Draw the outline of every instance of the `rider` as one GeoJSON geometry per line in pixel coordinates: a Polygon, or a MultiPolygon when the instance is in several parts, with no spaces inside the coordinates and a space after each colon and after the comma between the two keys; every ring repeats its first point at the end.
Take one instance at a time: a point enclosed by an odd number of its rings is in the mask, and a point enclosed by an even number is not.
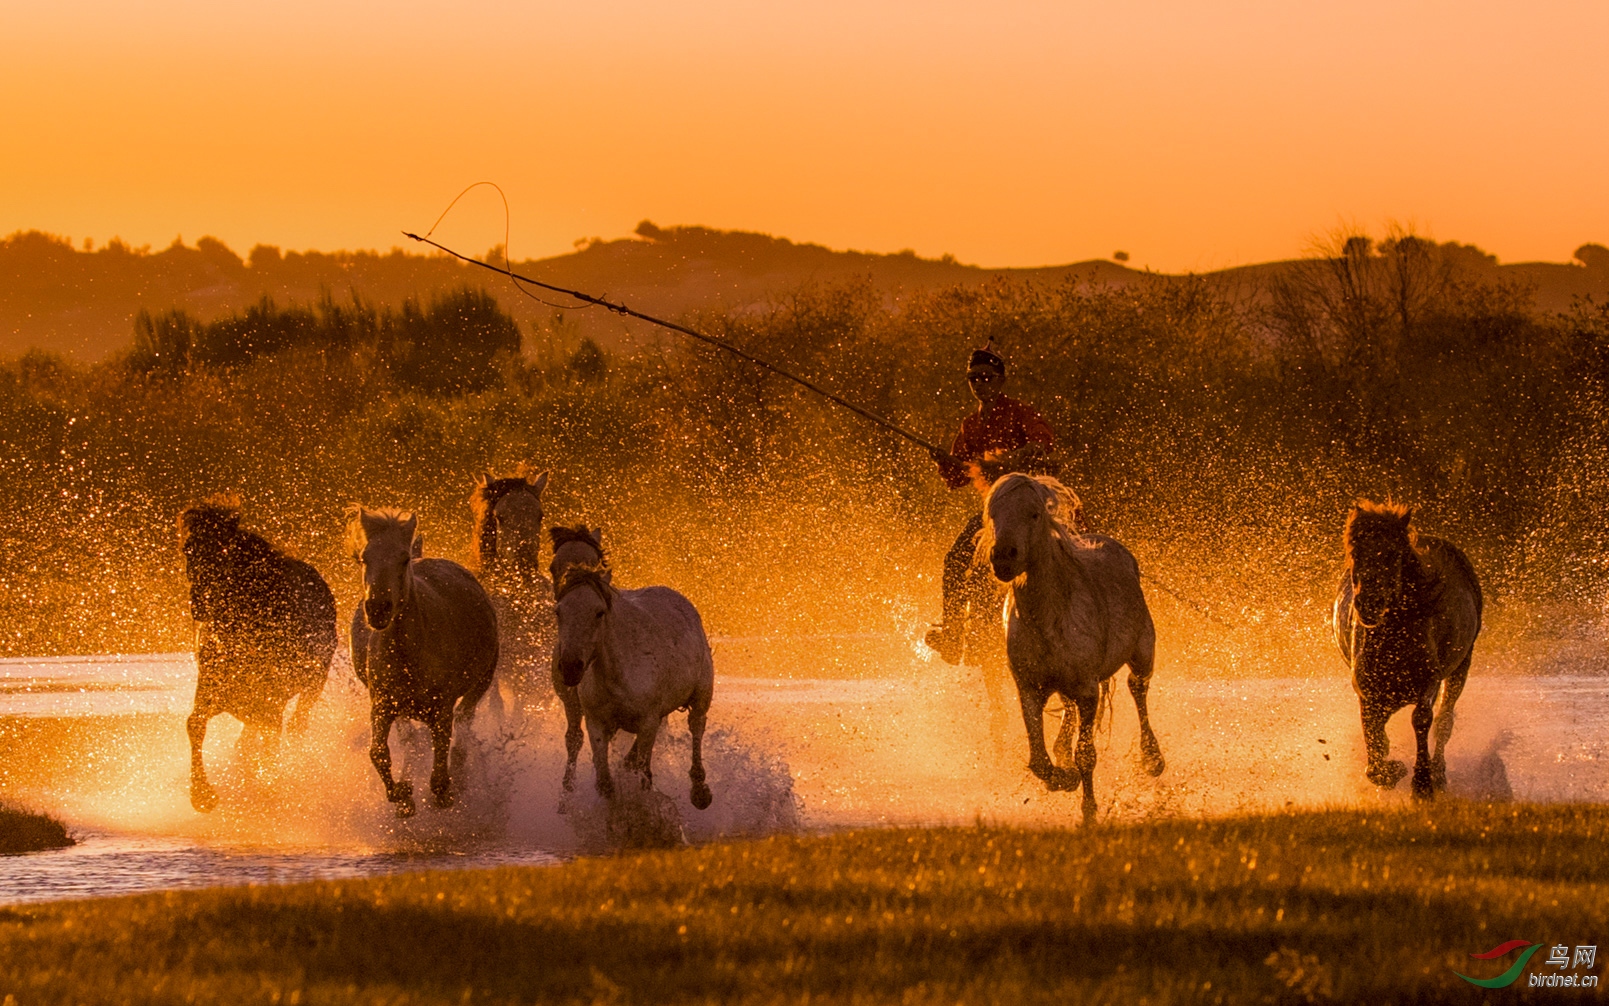
{"type": "MultiPolygon", "coordinates": [[[[951,490],[971,485],[982,495],[1001,475],[1020,471],[1053,473],[1054,465],[1047,456],[1056,444],[1053,432],[1036,410],[1003,394],[1007,369],[1003,358],[987,346],[971,352],[966,382],[979,404],[977,411],[964,418],[949,453],[934,449],[930,453],[951,490]]],[[[974,593],[971,582],[976,539],[984,524],[981,512],[970,517],[945,557],[942,582],[943,619],[927,633],[926,643],[948,663],[957,664],[963,656],[965,613],[974,593]]]]}

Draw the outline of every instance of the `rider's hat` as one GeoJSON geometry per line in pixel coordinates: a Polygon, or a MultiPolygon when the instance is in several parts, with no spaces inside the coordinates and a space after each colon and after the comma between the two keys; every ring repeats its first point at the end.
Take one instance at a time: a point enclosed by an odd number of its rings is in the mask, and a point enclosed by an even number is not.
{"type": "Polygon", "coordinates": [[[969,360],[969,368],[981,366],[990,366],[1004,374],[1006,367],[1004,359],[992,350],[992,342],[988,345],[973,350],[969,360]]]}

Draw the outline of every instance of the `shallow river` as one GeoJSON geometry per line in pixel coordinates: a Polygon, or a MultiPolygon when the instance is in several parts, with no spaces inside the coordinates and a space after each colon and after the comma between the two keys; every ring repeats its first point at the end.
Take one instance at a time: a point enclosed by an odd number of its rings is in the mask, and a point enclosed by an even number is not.
{"type": "MultiPolygon", "coordinates": [[[[287,738],[277,757],[251,768],[235,747],[240,727],[228,716],[215,719],[204,754],[222,803],[210,816],[195,813],[188,803],[188,750],[182,721],[193,695],[195,671],[189,654],[0,660],[0,797],[59,815],[81,841],[72,849],[0,859],[0,904],[167,888],[373,875],[415,869],[549,862],[609,846],[603,808],[592,792],[588,749],[581,754],[579,792],[565,800],[561,792],[563,716],[548,703],[518,704],[510,693],[477,716],[454,807],[396,820],[367,757],[366,697],[340,658],[306,736],[287,738]]],[[[689,840],[865,825],[995,822],[1036,826],[1077,822],[1077,795],[1048,793],[1026,773],[1020,714],[991,709],[978,671],[947,667],[894,648],[879,659],[888,676],[845,679],[754,677],[755,661],[723,660],[717,646],[718,682],[705,750],[716,804],[700,812],[687,801],[688,740],[683,716],[675,714],[656,754],[654,781],[667,813],[689,840]]],[[[1110,732],[1101,738],[1096,788],[1105,819],[1233,813],[1297,806],[1401,804],[1408,786],[1383,794],[1364,781],[1356,702],[1338,662],[1334,672],[1309,678],[1171,679],[1159,674],[1152,691],[1152,717],[1169,764],[1158,780],[1138,772],[1133,708],[1124,689],[1117,688],[1110,732]]],[[[1464,695],[1448,762],[1453,793],[1488,799],[1609,801],[1609,678],[1476,674],[1464,695]]],[[[428,737],[401,727],[392,737],[401,776],[428,776],[428,737]]],[[[1406,710],[1390,724],[1393,750],[1412,757],[1406,710]]]]}

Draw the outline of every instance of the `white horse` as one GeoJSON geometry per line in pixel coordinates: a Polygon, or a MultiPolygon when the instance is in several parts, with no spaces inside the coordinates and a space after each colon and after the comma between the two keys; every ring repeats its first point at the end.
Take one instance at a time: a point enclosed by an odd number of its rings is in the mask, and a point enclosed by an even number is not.
{"type": "Polygon", "coordinates": [[[652,782],[652,749],[660,727],[672,710],[687,709],[692,742],[691,803],[700,810],[708,807],[713,799],[702,762],[702,741],[713,692],[713,660],[699,614],[684,596],[664,586],[621,591],[612,587],[610,571],[601,562],[596,565],[572,565],[564,573],[557,590],[558,639],[554,655],[555,675],[578,692],[591,748],[598,792],[608,799],[616,793],[609,766],[609,744],[620,730],[637,735],[622,768],[640,773],[645,790],[652,782]]]}
{"type": "Polygon", "coordinates": [[[1029,770],[1053,791],[1083,787],[1083,815],[1087,822],[1097,813],[1092,780],[1097,757],[1093,737],[1098,709],[1110,692],[1110,678],[1126,663],[1129,667],[1128,685],[1139,716],[1142,765],[1154,777],[1166,766],[1148,717],[1147,694],[1153,666],[1155,631],[1141,587],[1137,562],[1122,544],[1104,535],[1078,535],[1072,526],[1079,504],[1072,492],[1050,477],[1010,473],[994,483],[984,501],[985,525],[978,552],[987,554],[996,578],[1011,585],[1006,617],[1006,653],[1018,690],[1030,748],[1029,770]],[[1045,704],[1053,691],[1079,710],[1079,734],[1071,770],[1053,765],[1045,744],[1043,720],[1045,704]]]}

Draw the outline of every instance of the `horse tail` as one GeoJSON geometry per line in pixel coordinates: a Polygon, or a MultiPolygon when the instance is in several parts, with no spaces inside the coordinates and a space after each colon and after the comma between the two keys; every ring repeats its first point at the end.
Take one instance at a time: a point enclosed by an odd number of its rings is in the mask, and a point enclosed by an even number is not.
{"type": "Polygon", "coordinates": [[[1108,678],[1100,683],[1097,706],[1096,725],[1097,731],[1104,731],[1109,743],[1114,714],[1113,699],[1114,692],[1113,678],[1108,678]]]}

